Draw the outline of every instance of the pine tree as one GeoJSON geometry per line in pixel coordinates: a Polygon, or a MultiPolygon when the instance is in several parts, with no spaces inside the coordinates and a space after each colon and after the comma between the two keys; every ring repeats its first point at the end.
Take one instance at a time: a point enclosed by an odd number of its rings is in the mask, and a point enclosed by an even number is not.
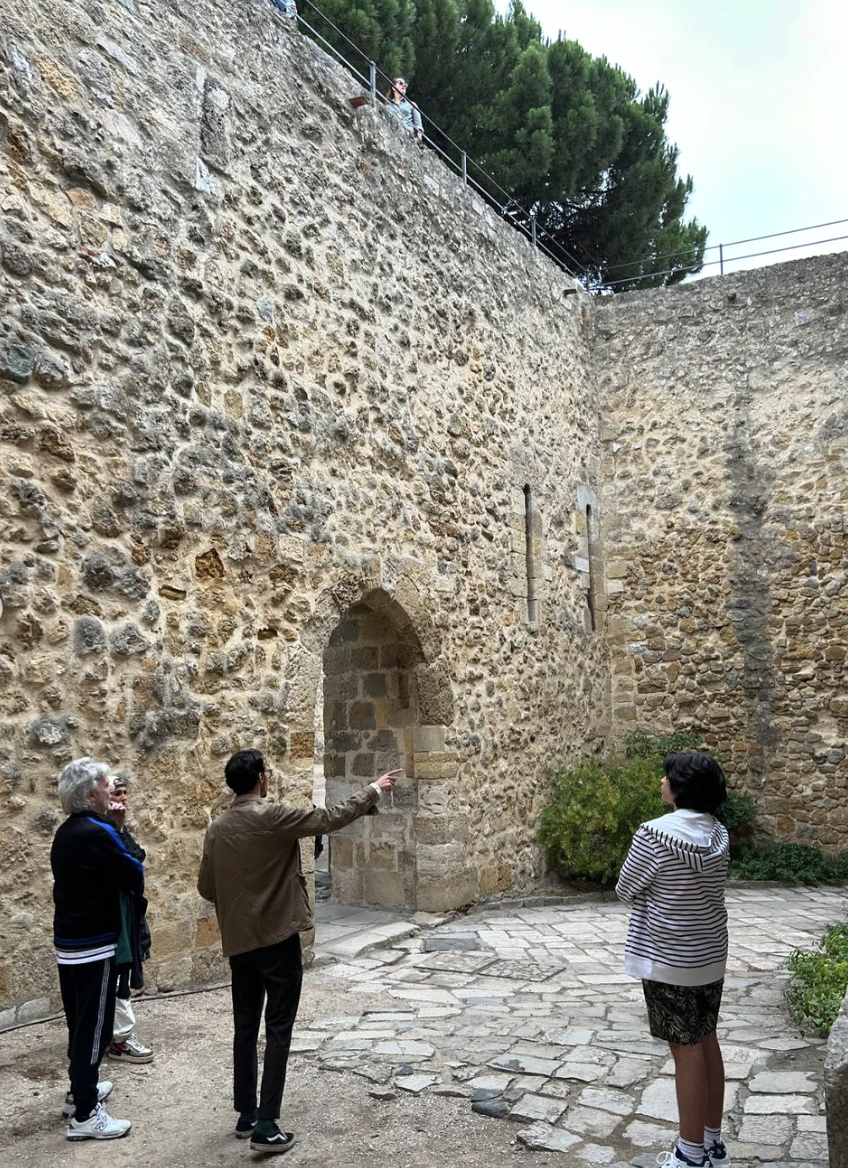
{"type": "Polygon", "coordinates": [[[665,135],[669,96],[660,83],[641,96],[633,79],[602,57],[595,58],[574,41],[562,37],[550,43],[521,0],[515,0],[506,18],[497,14],[490,0],[318,0],[318,6],[366,55],[357,59],[349,44],[307,8],[306,16],[364,74],[372,58],[389,77],[402,73],[410,82],[409,95],[421,107],[427,136],[457,164],[462,150],[493,176],[492,183],[469,161],[469,173],[501,208],[526,227],[534,215],[544,241],[564,248],[595,282],[624,289],[676,282],[702,265],[708,230],[685,216],[693,179],[678,175],[678,151],[665,135]]]}

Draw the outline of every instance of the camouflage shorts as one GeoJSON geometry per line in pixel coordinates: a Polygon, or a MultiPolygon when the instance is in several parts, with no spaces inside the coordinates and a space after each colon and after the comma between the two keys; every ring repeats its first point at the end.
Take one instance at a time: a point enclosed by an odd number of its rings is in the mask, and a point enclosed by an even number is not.
{"type": "Polygon", "coordinates": [[[648,1011],[650,1032],[653,1037],[680,1045],[694,1045],[716,1030],[723,989],[723,979],[706,985],[692,986],[680,986],[643,979],[643,989],[648,1011]]]}

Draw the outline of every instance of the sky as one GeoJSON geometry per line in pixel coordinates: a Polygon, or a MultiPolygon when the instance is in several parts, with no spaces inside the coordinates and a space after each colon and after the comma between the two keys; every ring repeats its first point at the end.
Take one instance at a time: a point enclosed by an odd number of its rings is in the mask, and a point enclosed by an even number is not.
{"type": "MultiPolygon", "coordinates": [[[[679,172],[692,175],[695,185],[687,213],[709,228],[709,246],[848,218],[848,3],[844,0],[524,0],[526,9],[538,19],[546,35],[555,39],[560,30],[595,56],[605,56],[635,79],[643,93],[659,80],[671,94],[666,136],[680,148],[679,172]]],[[[805,233],[724,249],[727,257],[804,242],[809,244],[848,234],[848,222],[805,233]]],[[[848,239],[737,262],[727,259],[725,272],[848,248],[848,239]]],[[[494,0],[499,12],[506,12],[509,0],[494,0]]],[[[704,276],[718,273],[718,267],[705,267],[704,276]]],[[[718,259],[717,251],[707,253],[705,260],[718,259]]]]}

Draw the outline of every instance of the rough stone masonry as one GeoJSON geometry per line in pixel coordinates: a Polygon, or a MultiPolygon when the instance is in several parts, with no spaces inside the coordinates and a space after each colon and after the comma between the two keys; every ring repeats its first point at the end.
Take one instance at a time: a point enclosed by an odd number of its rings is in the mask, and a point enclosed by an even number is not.
{"type": "Polygon", "coordinates": [[[0,555],[0,1025],[48,1011],[54,991],[48,849],[59,815],[54,782],[63,763],[82,752],[109,759],[133,775],[132,814],[148,853],[154,959],[148,981],[165,988],[213,980],[219,972],[214,921],[193,888],[204,826],[223,801],[222,765],[234,748],[261,746],[276,770],[277,796],[309,805],[317,748],[334,800],[398,761],[407,777],[378,818],[345,830],[331,855],[334,892],[340,900],[443,910],[534,881],[544,864],[535,834],[552,760],[610,748],[629,728],[691,727],[723,745],[734,782],[755,788],[768,827],[834,846],[845,839],[844,550],[844,258],[833,257],[656,293],[592,301],[378,109],[351,107],[357,83],[262,1],[166,4],[163,0],[10,0],[0,32],[0,555]]]}

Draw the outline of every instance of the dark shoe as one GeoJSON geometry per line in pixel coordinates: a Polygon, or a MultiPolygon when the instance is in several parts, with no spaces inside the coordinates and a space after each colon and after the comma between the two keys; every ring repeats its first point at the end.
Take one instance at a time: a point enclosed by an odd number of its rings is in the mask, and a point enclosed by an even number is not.
{"type": "Polygon", "coordinates": [[[264,1153],[280,1153],[287,1152],[295,1142],[295,1135],[291,1132],[282,1132],[275,1123],[273,1134],[269,1135],[254,1130],[249,1146],[252,1151],[264,1153]]]}
{"type": "Polygon", "coordinates": [[[256,1111],[251,1112],[242,1112],[239,1116],[235,1129],[236,1138],[241,1139],[249,1138],[253,1133],[256,1122],[256,1111]]]}

